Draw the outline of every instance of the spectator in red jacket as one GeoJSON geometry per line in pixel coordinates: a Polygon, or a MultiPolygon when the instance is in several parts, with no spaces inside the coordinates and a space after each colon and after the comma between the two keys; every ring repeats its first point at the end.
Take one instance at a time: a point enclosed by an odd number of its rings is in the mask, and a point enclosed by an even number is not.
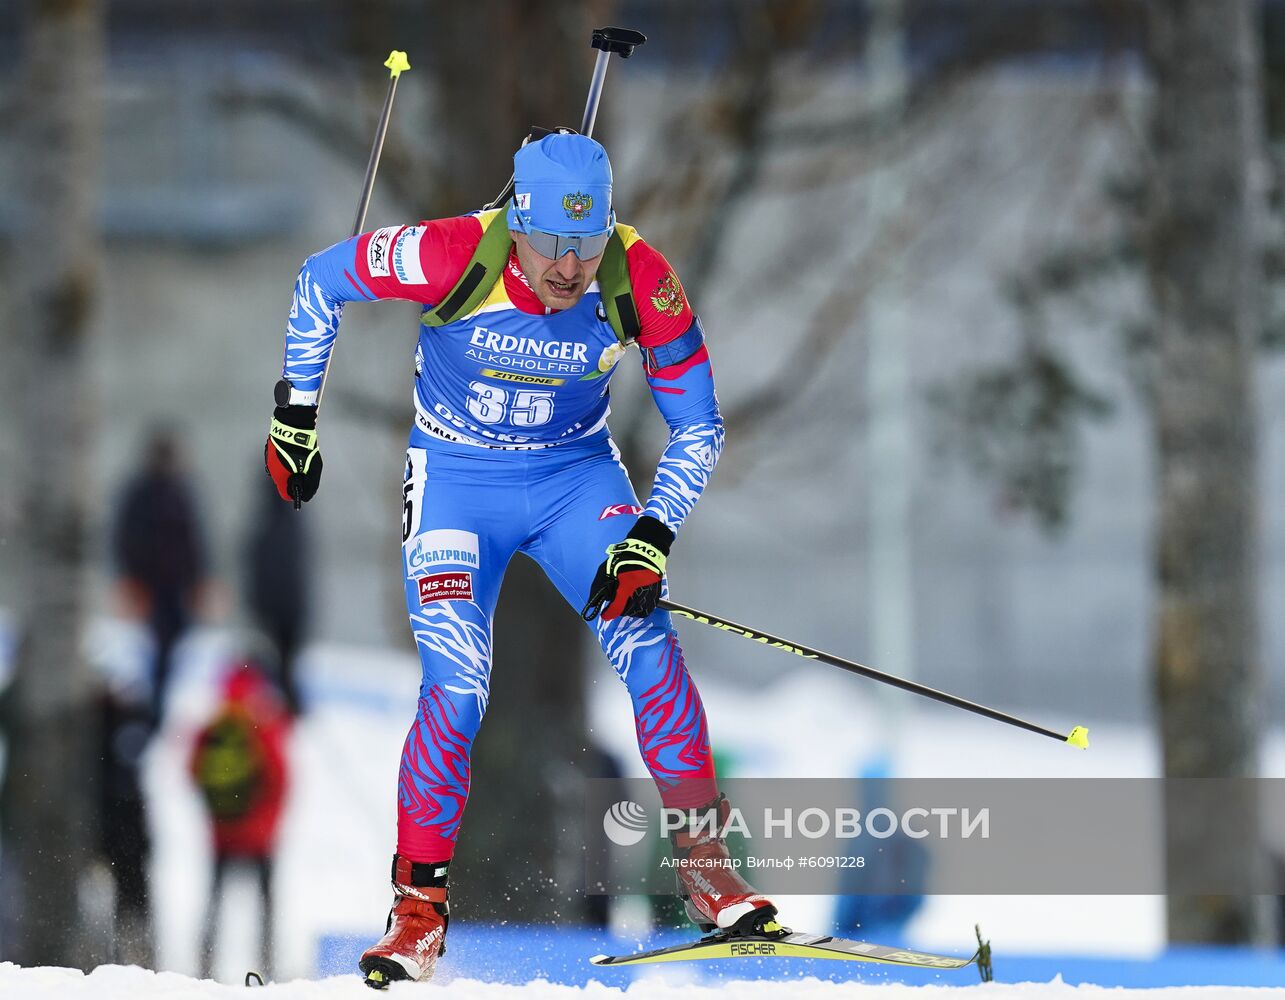
{"type": "Polygon", "coordinates": [[[257,875],[261,900],[263,973],[270,976],[273,933],[272,858],[287,785],[286,739],[289,731],[289,715],[280,696],[258,667],[242,660],[229,668],[223,680],[223,699],[215,714],[196,737],[188,769],[204,799],[210,819],[214,851],[214,867],[201,951],[202,978],[210,978],[224,880],[231,864],[247,862],[257,875]]]}

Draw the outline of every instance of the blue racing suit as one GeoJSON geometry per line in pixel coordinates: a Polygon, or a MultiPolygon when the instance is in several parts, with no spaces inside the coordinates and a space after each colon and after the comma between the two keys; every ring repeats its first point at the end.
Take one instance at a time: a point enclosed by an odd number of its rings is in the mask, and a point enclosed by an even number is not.
{"type": "MultiPolygon", "coordinates": [[[[418,711],[405,743],[398,784],[398,854],[417,862],[445,861],[452,856],[470,781],[469,757],[489,696],[493,617],[504,569],[519,550],[537,561],[574,610],[582,608],[607,546],[621,540],[643,512],[677,532],[705,487],[722,448],[723,428],[701,327],[668,263],[629,227],[621,225],[629,273],[639,313],[645,377],[671,433],[649,496],[640,506],[606,425],[610,380],[623,352],[602,308],[596,283],[567,311],[548,311],[525,280],[515,254],[485,301],[471,313],[439,328],[421,325],[415,357],[415,413],[405,467],[402,541],[406,602],[423,672],[418,711]]],[[[487,225],[506,223],[495,211],[364,233],[309,258],[299,275],[287,330],[283,374],[300,393],[318,392],[346,302],[393,298],[415,300],[430,309],[455,285],[487,225]]],[[[668,807],[687,808],[709,803],[717,794],[705,715],[668,613],[659,610],[646,619],[623,617],[590,625],[633,702],[639,750],[668,807]]]]}

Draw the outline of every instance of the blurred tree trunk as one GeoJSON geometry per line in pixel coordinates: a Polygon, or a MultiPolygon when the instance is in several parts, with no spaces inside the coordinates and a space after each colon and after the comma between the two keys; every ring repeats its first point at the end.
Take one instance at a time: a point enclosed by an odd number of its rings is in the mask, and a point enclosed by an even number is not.
{"type": "Polygon", "coordinates": [[[92,847],[88,781],[94,769],[88,738],[90,681],[80,648],[85,611],[86,503],[96,494],[86,466],[90,458],[86,350],[91,321],[98,253],[96,190],[104,41],[103,16],[99,0],[38,0],[28,5],[21,98],[24,131],[22,188],[15,202],[23,210],[14,253],[17,306],[10,335],[20,370],[23,455],[15,473],[22,477],[24,598],[22,640],[5,714],[9,749],[3,798],[5,957],[27,965],[78,966],[85,960],[77,899],[92,847]]]}
{"type": "MultiPolygon", "coordinates": [[[[473,786],[459,841],[454,907],[470,919],[553,920],[554,914],[575,921],[577,886],[563,896],[550,881],[559,867],[556,854],[569,846],[561,833],[574,818],[561,815],[551,787],[568,763],[588,765],[584,689],[587,668],[613,677],[599,654],[587,663],[585,626],[534,564],[520,555],[510,564],[495,616],[491,700],[472,756],[473,786]]],[[[512,156],[531,125],[579,127],[595,55],[589,44],[592,28],[607,23],[599,3],[529,4],[506,0],[476,0],[452,9],[449,29],[435,36],[427,67],[434,76],[438,101],[430,147],[439,158],[440,189],[423,191],[429,217],[456,215],[480,208],[497,196],[512,170],[512,156]]]]}
{"type": "MultiPolygon", "coordinates": [[[[1257,492],[1253,352],[1262,321],[1262,220],[1266,213],[1256,3],[1251,0],[1158,0],[1148,6],[1155,87],[1148,201],[1148,274],[1159,344],[1159,369],[1153,402],[1157,441],[1158,504],[1155,569],[1159,593],[1154,626],[1153,672],[1167,777],[1252,777],[1257,773],[1262,699],[1256,607],[1257,492]]],[[[1166,810],[1166,864],[1171,884],[1179,872],[1234,858],[1244,885],[1260,886],[1265,870],[1253,795],[1224,804],[1221,817],[1182,808],[1180,797],[1170,797],[1166,810]],[[1228,843],[1228,826],[1244,831],[1243,842],[1228,843]],[[1239,810],[1230,825],[1226,810],[1239,810]]],[[[1174,942],[1246,942],[1262,939],[1266,931],[1253,895],[1212,897],[1169,896],[1169,937],[1174,942]]]]}

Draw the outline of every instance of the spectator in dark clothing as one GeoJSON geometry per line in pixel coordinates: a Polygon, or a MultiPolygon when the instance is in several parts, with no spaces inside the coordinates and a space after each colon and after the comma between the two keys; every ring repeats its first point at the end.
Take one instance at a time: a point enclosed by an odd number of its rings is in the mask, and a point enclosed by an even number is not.
{"type": "Polygon", "coordinates": [[[180,465],[177,441],[168,430],[155,432],[147,447],[143,467],[124,488],[114,532],[113,549],[124,597],[131,611],[148,624],[155,646],[151,680],[153,724],[159,724],[168,688],[175,646],[194,618],[207,572],[207,556],[193,494],[180,465]]]}
{"type": "Polygon", "coordinates": [[[304,639],[310,595],[309,580],[310,563],[305,518],[299,516],[290,505],[281,503],[272,481],[259,474],[255,484],[258,491],[257,511],[246,540],[245,561],[245,593],[249,611],[258,627],[273,645],[278,668],[277,679],[288,709],[293,716],[299,713],[301,705],[296,669],[298,652],[304,639]]]}

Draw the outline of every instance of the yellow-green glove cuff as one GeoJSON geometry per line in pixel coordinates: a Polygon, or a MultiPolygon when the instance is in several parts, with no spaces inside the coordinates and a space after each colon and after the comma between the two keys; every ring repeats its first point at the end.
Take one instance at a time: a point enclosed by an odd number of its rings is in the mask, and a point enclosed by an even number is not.
{"type": "Polygon", "coordinates": [[[657,547],[637,539],[627,538],[607,548],[607,572],[613,576],[619,576],[621,572],[631,569],[646,569],[652,571],[663,577],[667,560],[665,553],[657,547]]]}
{"type": "Polygon", "coordinates": [[[270,424],[269,435],[272,440],[314,451],[317,447],[318,436],[316,430],[308,430],[292,427],[274,418],[270,424]]]}

